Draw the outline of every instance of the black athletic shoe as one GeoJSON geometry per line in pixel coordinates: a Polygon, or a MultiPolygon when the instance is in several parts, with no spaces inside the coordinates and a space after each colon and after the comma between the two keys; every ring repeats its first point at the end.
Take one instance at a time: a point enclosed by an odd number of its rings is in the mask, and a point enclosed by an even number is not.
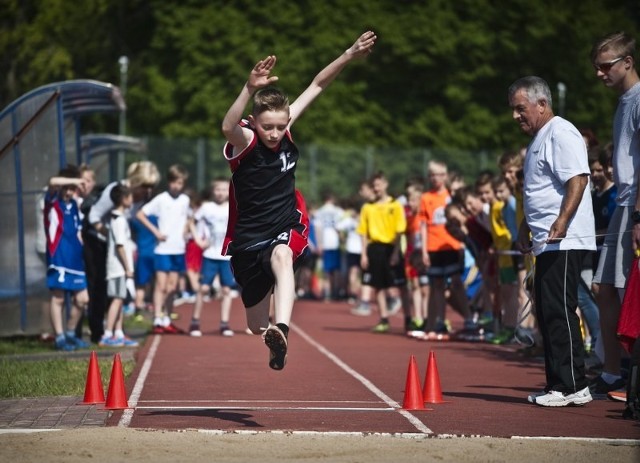
{"type": "Polygon", "coordinates": [[[270,350],[269,367],[275,370],[282,370],[286,363],[288,342],[287,344],[287,338],[283,332],[279,327],[274,325],[269,327],[264,333],[263,338],[265,343],[270,350]]]}

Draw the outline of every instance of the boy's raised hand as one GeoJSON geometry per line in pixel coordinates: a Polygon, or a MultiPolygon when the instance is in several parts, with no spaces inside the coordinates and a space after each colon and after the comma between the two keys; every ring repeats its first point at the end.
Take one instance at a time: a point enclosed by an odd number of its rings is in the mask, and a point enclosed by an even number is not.
{"type": "Polygon", "coordinates": [[[373,31],[367,31],[361,35],[349,49],[347,49],[347,54],[351,55],[354,57],[363,57],[368,55],[372,50],[374,45],[377,37],[373,31]]]}
{"type": "Polygon", "coordinates": [[[277,81],[279,77],[275,76],[270,76],[271,70],[275,67],[276,61],[276,56],[271,55],[256,63],[251,72],[248,81],[248,86],[253,90],[265,87],[277,81]]]}

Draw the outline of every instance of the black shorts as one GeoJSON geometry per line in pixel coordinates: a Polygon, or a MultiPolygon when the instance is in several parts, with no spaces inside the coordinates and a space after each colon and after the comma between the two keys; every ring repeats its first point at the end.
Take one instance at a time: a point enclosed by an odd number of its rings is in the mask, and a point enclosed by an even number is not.
{"type": "Polygon", "coordinates": [[[275,283],[275,279],[271,266],[271,256],[274,248],[279,244],[285,244],[293,250],[293,266],[294,272],[302,264],[304,255],[307,249],[307,238],[296,229],[292,229],[289,234],[284,233],[261,249],[254,249],[234,252],[231,258],[231,264],[234,277],[241,289],[241,297],[245,308],[253,307],[265,298],[272,290],[275,283]]]}
{"type": "Polygon", "coordinates": [[[406,282],[404,275],[403,259],[399,258],[399,264],[394,267],[391,266],[390,261],[394,246],[390,244],[378,243],[370,243],[367,247],[367,256],[369,263],[369,267],[366,272],[363,272],[363,283],[377,289],[384,289],[396,286],[402,284],[402,280],[406,282]],[[398,269],[400,269],[400,275],[398,275],[398,269]]]}
{"type": "Polygon", "coordinates": [[[449,250],[445,251],[428,252],[431,264],[429,268],[425,270],[425,274],[430,278],[446,278],[456,274],[462,274],[464,270],[464,251],[449,250]]]}

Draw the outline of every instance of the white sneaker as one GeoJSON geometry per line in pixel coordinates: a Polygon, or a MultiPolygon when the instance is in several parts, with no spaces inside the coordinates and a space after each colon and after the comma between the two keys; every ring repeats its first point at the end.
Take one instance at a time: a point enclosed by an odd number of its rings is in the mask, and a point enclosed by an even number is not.
{"type": "Polygon", "coordinates": [[[544,395],[535,397],[534,402],[537,405],[549,407],[561,407],[571,405],[583,405],[592,401],[592,398],[588,386],[578,392],[566,395],[557,391],[551,391],[544,395]]]}
{"type": "Polygon", "coordinates": [[[543,390],[543,391],[538,392],[528,395],[527,399],[529,403],[536,403],[536,398],[539,397],[543,396],[547,394],[547,392],[543,390]]]}
{"type": "Polygon", "coordinates": [[[234,336],[234,331],[229,328],[230,327],[224,327],[226,328],[221,328],[220,331],[221,336],[226,337],[230,337],[234,336]]]}

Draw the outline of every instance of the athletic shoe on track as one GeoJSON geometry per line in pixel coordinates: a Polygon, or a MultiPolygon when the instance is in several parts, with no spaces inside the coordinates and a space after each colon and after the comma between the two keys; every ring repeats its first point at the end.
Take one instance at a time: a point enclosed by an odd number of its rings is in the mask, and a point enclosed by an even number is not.
{"type": "Polygon", "coordinates": [[[99,346],[106,347],[120,347],[124,346],[124,340],[119,338],[113,337],[109,337],[103,336],[99,342],[99,346]]]}
{"type": "Polygon", "coordinates": [[[369,306],[366,305],[361,303],[356,307],[352,308],[350,312],[351,312],[352,315],[361,316],[368,316],[371,314],[371,310],[369,306]]]}
{"type": "Polygon", "coordinates": [[[164,334],[165,332],[165,330],[163,326],[159,325],[154,325],[152,329],[152,334],[164,334]]]}
{"type": "Polygon", "coordinates": [[[606,394],[608,398],[613,401],[626,402],[627,400],[627,394],[626,389],[619,389],[621,390],[611,391],[606,394]]]}
{"type": "Polygon", "coordinates": [[[288,343],[286,337],[282,331],[277,325],[272,325],[263,333],[263,339],[265,343],[270,350],[269,367],[275,370],[282,370],[286,364],[288,343]]]}
{"type": "Polygon", "coordinates": [[[372,332],[377,333],[388,333],[390,330],[390,323],[380,322],[372,328],[372,332]]]}
{"type": "Polygon", "coordinates": [[[575,393],[569,394],[564,394],[558,391],[549,391],[547,394],[535,397],[534,402],[537,405],[548,407],[562,407],[572,405],[580,406],[592,401],[593,400],[588,387],[585,388],[575,393]]]}
{"type": "Polygon", "coordinates": [[[626,383],[624,379],[620,378],[616,380],[610,384],[603,380],[601,375],[592,380],[589,386],[590,393],[595,397],[600,399],[606,397],[609,392],[618,390],[625,387],[626,383]]]}
{"type": "Polygon", "coordinates": [[[220,328],[220,332],[221,336],[226,337],[230,337],[234,336],[234,332],[228,326],[226,327],[222,327],[220,328]]]}
{"type": "Polygon", "coordinates": [[[545,390],[538,392],[528,395],[527,399],[529,403],[536,403],[536,398],[539,397],[546,395],[549,392],[545,390]]]}
{"type": "Polygon", "coordinates": [[[164,333],[167,334],[185,334],[184,330],[181,329],[176,326],[172,323],[164,327],[164,333]]]}

